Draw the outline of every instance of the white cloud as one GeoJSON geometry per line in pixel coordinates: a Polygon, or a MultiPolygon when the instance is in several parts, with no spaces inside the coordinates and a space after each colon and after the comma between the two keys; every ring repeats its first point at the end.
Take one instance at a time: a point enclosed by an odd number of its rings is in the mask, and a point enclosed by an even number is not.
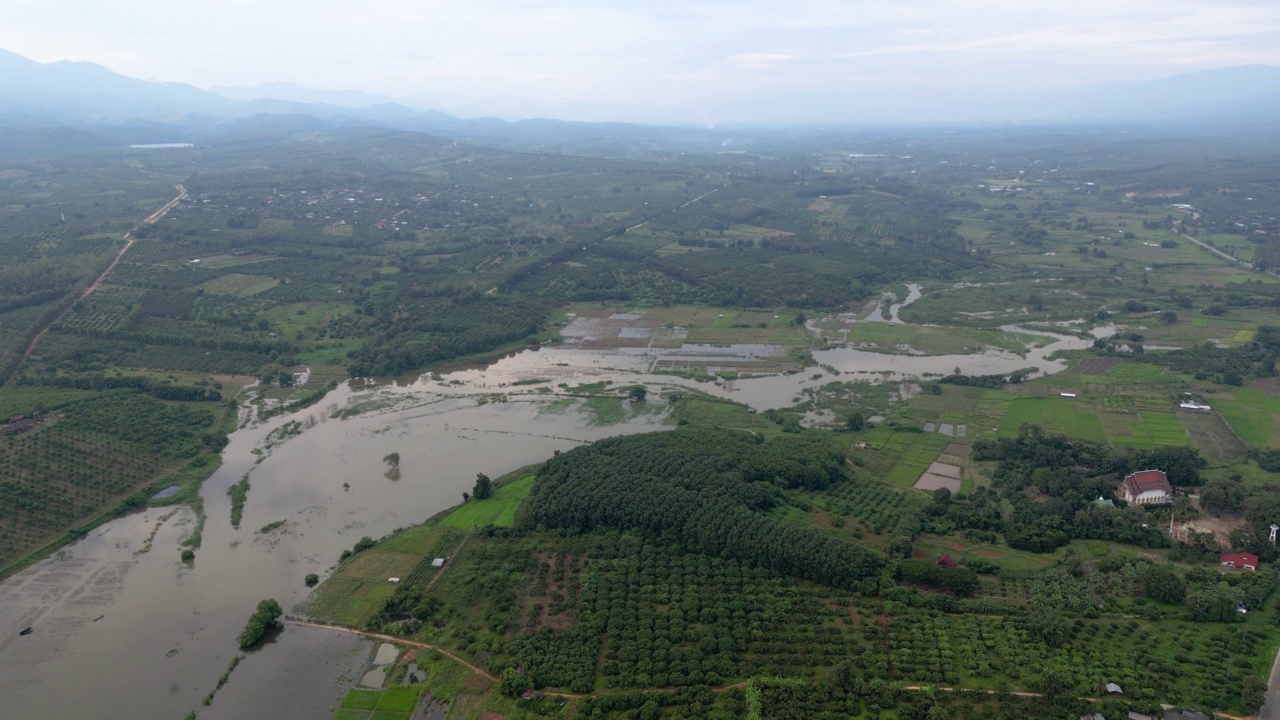
{"type": "Polygon", "coordinates": [[[130,75],[208,85],[254,85],[278,79],[326,89],[352,88],[395,95],[524,96],[554,102],[627,103],[652,107],[695,106],[713,99],[745,101],[779,87],[821,94],[854,93],[876,86],[1043,86],[1080,84],[1112,79],[1144,79],[1194,69],[1247,62],[1280,63],[1280,4],[1274,0],[1074,0],[1064,3],[987,0],[626,0],[197,0],[5,0],[0,46],[44,62],[65,58],[93,60],[130,75]]]}
{"type": "Polygon", "coordinates": [[[733,55],[727,59],[729,63],[744,69],[766,69],[773,68],[782,62],[799,59],[795,55],[780,53],[758,53],[741,53],[733,55]]]}

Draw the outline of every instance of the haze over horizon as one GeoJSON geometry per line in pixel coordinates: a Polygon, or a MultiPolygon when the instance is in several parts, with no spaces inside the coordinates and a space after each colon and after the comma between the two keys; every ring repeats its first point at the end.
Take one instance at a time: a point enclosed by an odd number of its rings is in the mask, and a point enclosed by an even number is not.
{"type": "Polygon", "coordinates": [[[1030,8],[1003,0],[840,3],[828,0],[677,3],[665,0],[639,6],[614,2],[488,0],[469,4],[383,0],[363,5],[328,0],[300,1],[197,0],[179,5],[149,0],[11,0],[0,34],[0,46],[40,62],[83,59],[127,75],[206,88],[247,88],[281,82],[330,91],[352,90],[460,114],[654,122],[822,122],[845,116],[851,108],[874,108],[884,116],[925,119],[947,104],[1002,112],[1033,95],[1112,81],[1145,81],[1193,71],[1252,64],[1280,65],[1280,6],[1265,0],[1227,0],[1211,5],[1190,1],[1113,3],[1096,0],[1030,8]]]}

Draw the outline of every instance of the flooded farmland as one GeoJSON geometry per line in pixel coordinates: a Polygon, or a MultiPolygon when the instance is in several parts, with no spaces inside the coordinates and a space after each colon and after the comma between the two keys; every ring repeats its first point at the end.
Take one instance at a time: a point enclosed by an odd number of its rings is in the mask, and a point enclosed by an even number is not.
{"type": "Polygon", "coordinates": [[[288,610],[308,594],[302,578],[313,571],[322,575],[362,536],[379,537],[457,504],[479,471],[495,476],[548,457],[554,452],[612,435],[661,428],[662,414],[641,415],[610,425],[593,424],[592,416],[570,408],[547,413],[548,399],[479,403],[476,398],[428,393],[412,388],[383,387],[358,392],[344,386],[315,408],[236,431],[224,455],[224,464],[205,484],[202,491],[207,517],[202,546],[190,568],[179,560],[179,541],[193,529],[194,515],[189,509],[156,508],[105,524],[77,544],[0,584],[0,717],[86,717],[120,717],[174,720],[197,708],[201,717],[316,717],[314,706],[293,699],[312,697],[331,701],[348,655],[366,653],[359,638],[324,639],[324,632],[290,627],[263,650],[251,652],[208,709],[200,704],[236,652],[236,637],[258,600],[273,596],[288,610]],[[228,487],[249,472],[251,484],[240,530],[231,529],[228,487]],[[401,453],[400,479],[387,479],[383,455],[401,453]],[[260,678],[288,669],[290,693],[260,678]],[[368,409],[343,421],[328,416],[338,408],[368,409]],[[282,519],[284,524],[265,534],[257,530],[282,519]]]}
{"type": "Polygon", "coordinates": [[[812,351],[815,362],[839,373],[812,368],[797,373],[764,375],[726,381],[713,377],[720,371],[749,372],[751,362],[784,351],[778,347],[758,344],[710,345],[685,344],[678,349],[620,347],[607,350],[588,350],[556,346],[512,354],[486,367],[451,373],[445,381],[420,380],[418,384],[441,392],[472,393],[478,390],[501,391],[520,388],[514,384],[544,379],[549,384],[603,382],[622,384],[644,382],[686,387],[740,402],[762,411],[795,405],[801,392],[837,380],[899,380],[952,374],[957,369],[969,375],[1002,374],[1035,367],[1042,375],[1063,371],[1068,363],[1049,357],[1060,350],[1086,349],[1093,343],[1091,339],[1010,325],[1000,328],[1004,331],[1045,338],[1046,344],[1028,349],[1024,355],[993,348],[977,353],[930,355],[904,355],[870,351],[844,346],[812,351]],[[673,369],[700,368],[708,374],[705,380],[662,372],[673,369]]]}
{"type": "Polygon", "coordinates": [[[362,535],[376,538],[457,505],[479,472],[497,476],[569,448],[606,437],[664,428],[665,403],[564,397],[565,390],[588,382],[692,388],[764,409],[790,406],[803,389],[839,379],[892,379],[960,371],[971,374],[1002,373],[1033,366],[1052,373],[1064,365],[1047,357],[1056,350],[1086,347],[1088,339],[1053,334],[1052,343],[1020,355],[999,351],[961,355],[901,356],[842,347],[813,352],[818,363],[833,370],[705,382],[655,371],[683,361],[712,372],[779,351],[769,345],[582,348],[554,347],[516,353],[487,366],[422,377],[408,384],[344,384],[313,408],[245,427],[232,434],[223,465],[202,487],[207,523],[195,562],[189,566],[179,560],[179,542],[192,531],[196,517],[188,508],[155,508],[108,523],[53,557],[0,584],[0,717],[68,717],[85,716],[175,719],[196,708],[202,717],[324,717],[372,650],[362,638],[291,626],[264,648],[248,654],[209,708],[200,704],[237,652],[235,638],[258,600],[272,596],[287,610],[306,598],[305,574],[325,574],[362,535]],[[229,488],[248,472],[251,484],[240,529],[231,528],[229,488]],[[401,454],[399,478],[387,477],[383,456],[394,451],[401,454]]]}

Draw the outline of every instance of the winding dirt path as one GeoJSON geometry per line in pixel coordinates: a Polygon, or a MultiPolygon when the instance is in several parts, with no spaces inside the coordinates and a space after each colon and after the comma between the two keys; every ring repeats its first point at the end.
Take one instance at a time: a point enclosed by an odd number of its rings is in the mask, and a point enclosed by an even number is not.
{"type": "Polygon", "coordinates": [[[143,226],[155,223],[182,200],[188,196],[186,189],[180,184],[174,186],[178,191],[178,195],[158,210],[123,235],[126,243],[109,265],[81,295],[61,313],[37,333],[29,344],[14,371],[4,384],[10,384],[15,381],[22,367],[36,349],[40,341],[52,325],[63,319],[76,305],[102,286],[107,278],[134,243],[136,239],[132,237],[133,233],[143,226]]]}

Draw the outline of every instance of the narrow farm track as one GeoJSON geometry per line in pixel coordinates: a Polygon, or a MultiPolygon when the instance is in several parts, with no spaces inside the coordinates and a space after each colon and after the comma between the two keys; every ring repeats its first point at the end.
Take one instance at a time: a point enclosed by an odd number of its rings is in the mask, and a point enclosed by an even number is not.
{"type": "MultiPolygon", "coordinates": [[[[478,667],[440,647],[395,636],[358,630],[334,625],[329,625],[294,619],[284,621],[285,623],[348,633],[396,644],[401,644],[422,649],[429,649],[440,653],[467,667],[473,672],[495,683],[499,682],[497,678],[478,667]]],[[[568,697],[580,697],[575,694],[568,697]]]]}
{"type": "MultiPolygon", "coordinates": [[[[496,677],[471,663],[440,647],[395,636],[358,630],[346,627],[316,623],[295,619],[286,619],[285,623],[353,634],[376,640],[436,651],[466,667],[476,674],[495,684],[500,682],[496,677]]],[[[901,688],[909,691],[956,692],[964,688],[945,687],[925,685],[906,685],[901,688]]],[[[748,685],[750,681],[741,681],[731,684],[712,687],[711,692],[724,692],[744,688],[748,685]]],[[[543,695],[571,699],[582,699],[584,694],[541,691],[543,695]]],[[[1019,697],[1045,697],[1042,693],[1016,691],[1008,694],[1019,697]]],[[[1260,720],[1257,716],[1239,717],[1218,713],[1218,717],[1234,720],[1260,720]]],[[[653,692],[674,692],[677,688],[660,688],[653,692]]],[[[1096,703],[1100,699],[1089,697],[1082,697],[1078,699],[1096,703]]],[[[994,695],[1001,694],[996,690],[983,690],[986,694],[994,695]]]]}
{"type": "MultiPolygon", "coordinates": [[[[471,663],[448,651],[437,646],[395,636],[359,630],[340,626],[323,624],[296,619],[285,619],[285,623],[295,625],[348,633],[386,642],[435,651],[463,665],[475,673],[496,684],[500,682],[496,677],[471,663]]],[[[735,683],[711,688],[712,692],[723,692],[746,687],[749,681],[743,681],[735,683]]],[[[580,699],[586,696],[582,694],[541,691],[543,695],[573,699],[580,699]]],[[[657,689],[656,692],[674,692],[676,688],[657,689]]]]}
{"type": "Polygon", "coordinates": [[[66,309],[39,331],[29,344],[15,369],[5,384],[10,384],[15,381],[22,367],[36,349],[40,341],[52,325],[60,321],[81,301],[100,288],[136,240],[133,236],[134,232],[143,226],[155,223],[180,202],[188,196],[186,189],[180,184],[174,186],[178,191],[178,195],[158,210],[143,220],[124,235],[125,245],[104,271],[66,309]]]}

